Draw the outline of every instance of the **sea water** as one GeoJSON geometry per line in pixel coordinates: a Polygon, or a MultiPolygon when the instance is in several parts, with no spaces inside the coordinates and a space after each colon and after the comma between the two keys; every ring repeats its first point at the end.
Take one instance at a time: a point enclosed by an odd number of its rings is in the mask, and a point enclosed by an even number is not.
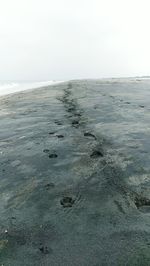
{"type": "Polygon", "coordinates": [[[0,96],[3,95],[9,94],[11,93],[18,92],[34,88],[37,88],[45,86],[52,85],[62,82],[64,81],[56,81],[50,80],[52,81],[33,81],[35,82],[28,81],[22,82],[24,81],[0,81],[0,96]]]}

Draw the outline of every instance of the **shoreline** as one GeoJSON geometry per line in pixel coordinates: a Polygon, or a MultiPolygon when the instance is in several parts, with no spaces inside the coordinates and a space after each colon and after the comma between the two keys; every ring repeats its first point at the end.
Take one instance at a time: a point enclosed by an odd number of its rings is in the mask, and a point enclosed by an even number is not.
{"type": "MultiPolygon", "coordinates": [[[[63,83],[73,82],[78,81],[78,82],[87,81],[97,81],[101,83],[107,84],[108,81],[111,85],[114,82],[120,83],[119,82],[123,83],[126,82],[128,83],[131,82],[135,83],[134,82],[146,81],[148,82],[150,81],[150,77],[116,77],[111,77],[113,78],[109,78],[91,79],[76,79],[60,81],[47,81],[37,82],[33,82],[33,84],[29,82],[24,83],[20,83],[19,87],[24,86],[28,88],[26,88],[18,89],[13,91],[7,92],[9,93],[0,92],[0,97],[7,96],[18,93],[21,93],[27,91],[27,92],[33,90],[42,88],[46,87],[53,86],[63,83]]],[[[8,84],[9,86],[9,83],[8,84]]]]}
{"type": "Polygon", "coordinates": [[[43,82],[35,82],[17,83],[15,84],[11,82],[12,83],[4,83],[2,87],[1,88],[1,83],[0,86],[0,97],[3,96],[16,93],[19,93],[32,90],[32,89],[36,89],[49,86],[53,86],[64,82],[66,81],[47,81],[43,82]],[[7,91],[10,91],[6,93],[4,91],[4,87],[7,91]]]}

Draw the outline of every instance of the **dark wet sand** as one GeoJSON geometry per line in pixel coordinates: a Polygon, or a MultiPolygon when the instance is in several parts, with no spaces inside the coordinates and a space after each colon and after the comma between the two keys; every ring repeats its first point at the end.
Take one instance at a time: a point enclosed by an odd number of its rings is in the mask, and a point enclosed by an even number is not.
{"type": "Polygon", "coordinates": [[[145,266],[150,265],[150,118],[150,82],[146,80],[116,80],[93,80],[73,81],[7,96],[0,97],[0,248],[0,265],[8,266],[62,266],[79,266],[132,265],[145,266]]]}

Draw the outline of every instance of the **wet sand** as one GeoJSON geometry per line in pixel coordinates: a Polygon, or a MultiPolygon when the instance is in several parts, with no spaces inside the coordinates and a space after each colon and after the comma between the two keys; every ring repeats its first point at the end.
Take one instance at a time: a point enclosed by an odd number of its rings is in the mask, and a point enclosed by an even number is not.
{"type": "Polygon", "coordinates": [[[150,82],[146,80],[128,79],[124,80],[115,79],[111,80],[89,80],[65,82],[61,84],[0,97],[0,219],[0,265],[8,266],[50,266],[79,266],[132,265],[145,266],[150,265],[150,133],[150,82]]]}

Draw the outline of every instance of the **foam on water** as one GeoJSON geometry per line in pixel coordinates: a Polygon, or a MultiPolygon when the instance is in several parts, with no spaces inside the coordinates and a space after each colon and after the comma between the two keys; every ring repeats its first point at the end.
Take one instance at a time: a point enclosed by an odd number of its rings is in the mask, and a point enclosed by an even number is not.
{"type": "Polygon", "coordinates": [[[42,87],[43,86],[52,85],[63,82],[64,81],[55,81],[51,80],[53,81],[49,81],[33,82],[6,82],[8,81],[4,82],[0,82],[0,96],[2,95],[6,95],[12,93],[22,91],[29,89],[42,87]]]}

